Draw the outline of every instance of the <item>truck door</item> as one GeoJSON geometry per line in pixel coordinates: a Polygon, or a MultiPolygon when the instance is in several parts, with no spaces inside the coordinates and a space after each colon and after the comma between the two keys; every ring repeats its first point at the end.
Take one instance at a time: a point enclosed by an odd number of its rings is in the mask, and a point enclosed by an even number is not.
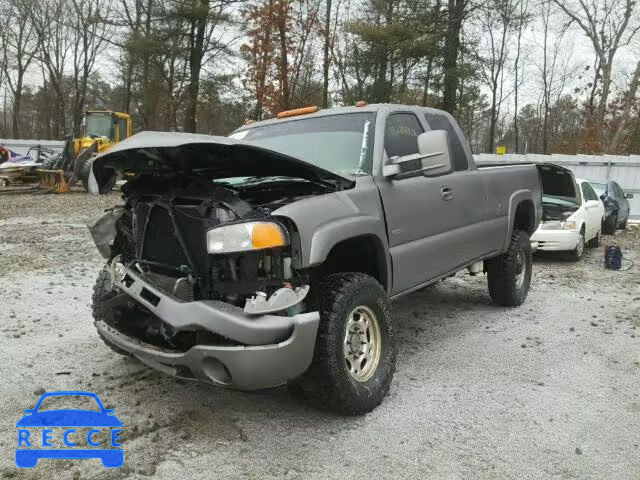
{"type": "MultiPolygon", "coordinates": [[[[462,266],[487,253],[491,240],[483,236],[481,224],[486,215],[486,200],[484,183],[475,170],[469,171],[468,159],[463,149],[453,147],[454,172],[436,177],[428,177],[421,173],[399,180],[391,178],[382,178],[377,182],[385,211],[390,249],[393,265],[393,283],[392,294],[403,292],[462,266]]],[[[386,117],[383,161],[388,162],[391,157],[418,153],[417,136],[429,127],[422,111],[417,110],[393,113],[386,117]]],[[[431,129],[444,129],[437,126],[431,129]]]]}

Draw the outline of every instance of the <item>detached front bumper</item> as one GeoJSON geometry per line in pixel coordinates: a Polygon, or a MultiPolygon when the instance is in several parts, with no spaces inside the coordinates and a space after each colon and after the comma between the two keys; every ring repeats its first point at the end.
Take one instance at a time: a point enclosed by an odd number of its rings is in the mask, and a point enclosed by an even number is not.
{"type": "Polygon", "coordinates": [[[196,345],[184,352],[163,349],[128,336],[100,321],[96,322],[97,329],[109,342],[130,353],[151,367],[177,377],[199,380],[217,385],[247,390],[275,387],[302,374],[308,367],[312,359],[319,320],[319,312],[304,313],[291,317],[272,315],[249,316],[241,309],[222,302],[204,301],[184,302],[161,290],[131,269],[127,269],[121,279],[113,278],[115,287],[126,293],[176,330],[204,329],[231,339],[244,345],[238,346],[196,345]]]}
{"type": "Polygon", "coordinates": [[[544,251],[570,251],[575,249],[578,243],[580,233],[579,230],[545,230],[538,228],[538,229],[531,238],[531,242],[537,244],[537,250],[544,251]]]}

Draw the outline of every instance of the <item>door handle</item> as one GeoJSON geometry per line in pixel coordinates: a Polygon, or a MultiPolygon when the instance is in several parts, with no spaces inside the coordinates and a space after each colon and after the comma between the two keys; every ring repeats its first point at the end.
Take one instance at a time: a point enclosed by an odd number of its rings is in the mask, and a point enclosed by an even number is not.
{"type": "Polygon", "coordinates": [[[441,195],[444,201],[448,201],[453,199],[453,197],[454,197],[452,188],[447,186],[442,186],[441,189],[441,195]]]}

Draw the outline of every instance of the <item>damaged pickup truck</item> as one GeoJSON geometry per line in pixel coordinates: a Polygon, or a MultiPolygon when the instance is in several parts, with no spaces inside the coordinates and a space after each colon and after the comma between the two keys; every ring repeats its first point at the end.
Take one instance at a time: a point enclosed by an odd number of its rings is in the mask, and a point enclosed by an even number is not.
{"type": "Polygon", "coordinates": [[[535,165],[476,166],[461,130],[450,115],[438,110],[396,105],[367,105],[317,111],[313,108],[287,112],[279,118],[244,126],[226,138],[191,134],[144,132],[127,139],[96,159],[92,175],[98,187],[118,174],[128,180],[122,187],[124,205],[112,209],[90,226],[94,241],[108,262],[95,283],[92,310],[99,335],[116,352],[133,355],[148,365],[172,375],[245,390],[268,388],[288,383],[292,391],[327,409],[348,414],[362,414],[378,406],[389,390],[395,368],[396,353],[390,301],[466,269],[475,274],[486,272],[490,297],[501,306],[518,306],[527,298],[532,268],[530,238],[541,217],[541,184],[535,165]]]}

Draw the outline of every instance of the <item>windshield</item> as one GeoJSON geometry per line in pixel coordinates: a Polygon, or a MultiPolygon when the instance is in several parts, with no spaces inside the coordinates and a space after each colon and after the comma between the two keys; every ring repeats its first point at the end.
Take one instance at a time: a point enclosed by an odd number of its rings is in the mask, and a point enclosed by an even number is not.
{"type": "Polygon", "coordinates": [[[108,113],[89,113],[86,117],[86,135],[93,137],[103,137],[112,138],[112,133],[113,123],[111,119],[111,115],[108,113]]]}
{"type": "Polygon", "coordinates": [[[312,164],[346,178],[351,179],[357,175],[371,172],[371,154],[375,114],[371,112],[321,116],[265,125],[235,132],[230,135],[231,138],[241,139],[259,146],[291,156],[312,164]]]}
{"type": "Polygon", "coordinates": [[[606,184],[603,184],[590,182],[591,185],[599,197],[604,194],[606,193],[606,184]]]}

